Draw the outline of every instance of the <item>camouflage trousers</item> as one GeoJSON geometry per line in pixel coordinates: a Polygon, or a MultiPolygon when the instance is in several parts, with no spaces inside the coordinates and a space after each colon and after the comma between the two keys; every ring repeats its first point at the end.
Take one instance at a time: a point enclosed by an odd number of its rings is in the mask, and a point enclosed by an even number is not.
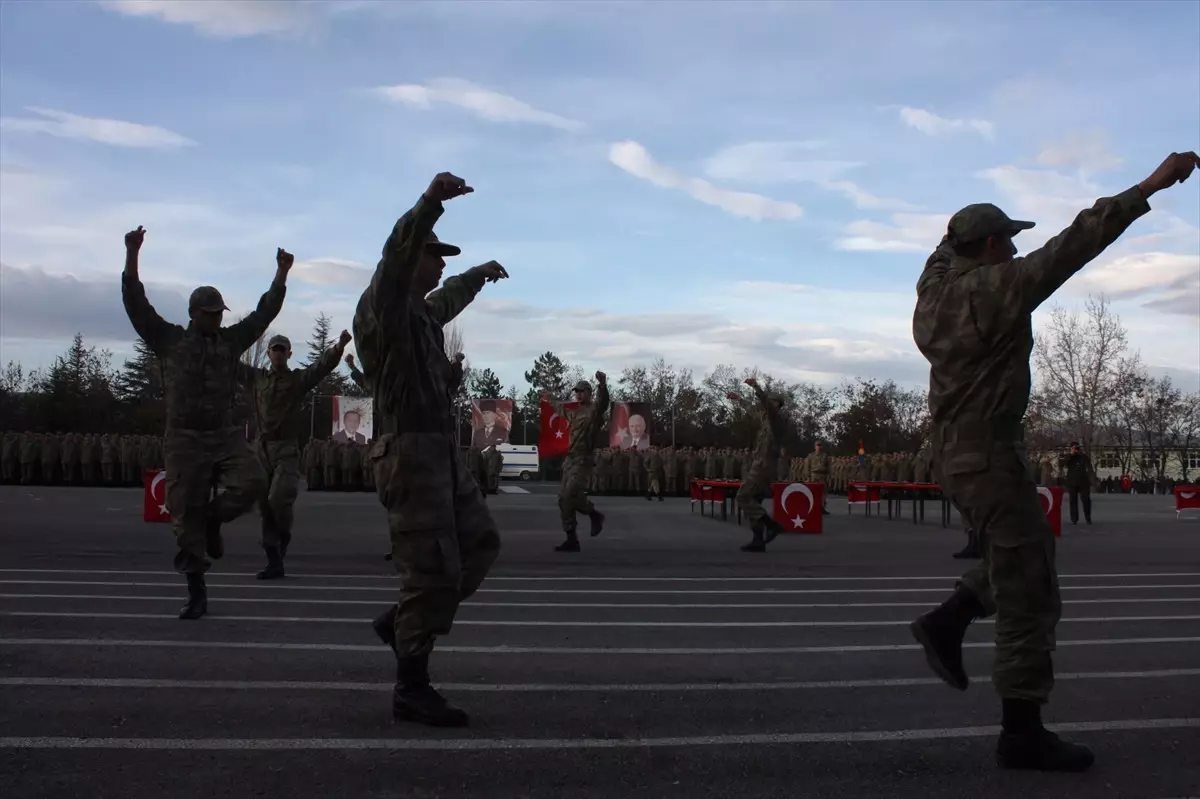
{"type": "Polygon", "coordinates": [[[1055,561],[1055,537],[1044,512],[1021,444],[972,445],[951,442],[941,447],[940,474],[947,497],[959,508],[965,522],[979,537],[983,560],[963,576],[960,583],[980,600],[987,616],[996,614],[993,683],[1000,697],[1045,703],[1054,685],[1052,654],[1055,647],[1055,628],[1061,616],[1061,600],[1055,561]]]}
{"type": "Polygon", "coordinates": [[[449,634],[460,603],[476,592],[499,554],[500,537],[483,495],[459,454],[455,439],[441,433],[383,434],[369,450],[377,496],[387,511],[393,563],[402,581],[395,624],[396,650],[400,657],[420,656],[432,650],[436,637],[449,634]]]}
{"type": "Polygon", "coordinates": [[[558,500],[562,529],[569,535],[575,535],[577,523],[576,514],[589,515],[595,512],[595,508],[587,494],[592,469],[590,465],[569,459],[564,462],[558,500]]]}
{"type": "Polygon", "coordinates": [[[762,504],[762,497],[769,495],[772,477],[770,463],[753,463],[736,494],[736,503],[752,528],[766,519],[767,513],[762,504]]]}
{"type": "Polygon", "coordinates": [[[663,480],[661,476],[655,473],[649,473],[647,481],[647,494],[658,496],[662,494],[662,484],[663,480]]]}
{"type": "Polygon", "coordinates": [[[266,477],[253,450],[245,440],[243,428],[236,427],[227,430],[207,431],[167,429],[163,441],[166,476],[166,504],[172,518],[178,549],[174,568],[181,573],[205,573],[210,565],[206,555],[208,522],[214,518],[221,523],[231,522],[250,509],[266,487],[266,477]],[[225,489],[214,499],[210,499],[214,482],[225,489]]]}
{"type": "Polygon", "coordinates": [[[300,458],[297,441],[260,441],[256,442],[255,450],[266,477],[266,491],[258,498],[261,518],[261,545],[265,548],[277,548],[290,540],[294,517],[294,504],[298,495],[300,458]]]}

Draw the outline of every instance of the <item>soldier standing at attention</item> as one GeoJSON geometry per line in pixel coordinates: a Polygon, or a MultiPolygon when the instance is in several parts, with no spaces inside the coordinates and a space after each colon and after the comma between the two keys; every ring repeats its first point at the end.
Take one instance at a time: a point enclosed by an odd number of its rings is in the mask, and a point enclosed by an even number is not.
{"type": "Polygon", "coordinates": [[[432,229],[443,212],[443,202],[474,191],[455,175],[440,172],[410,210],[398,220],[388,238],[370,284],[359,300],[353,326],[359,357],[374,393],[375,441],[370,450],[377,497],[387,510],[394,565],[402,580],[401,600],[374,621],[375,632],[397,653],[397,680],[392,698],[393,718],[438,726],[466,726],[468,714],[452,706],[431,686],[427,665],[437,636],[449,634],[459,605],[479,588],[500,550],[500,535],[477,485],[459,457],[456,428],[448,413],[453,369],[444,354],[443,326],[457,316],[487,283],[509,277],[503,266],[493,261],[470,269],[439,286],[447,256],[461,253],[457,247],[439,242],[432,229]]]}
{"type": "Polygon", "coordinates": [[[593,445],[597,432],[602,426],[609,403],[606,375],[599,371],[594,375],[598,385],[596,401],[592,400],[592,385],[585,380],[580,380],[573,389],[579,406],[566,410],[564,403],[544,393],[541,398],[553,407],[554,412],[568,420],[568,451],[564,460],[558,502],[563,529],[568,538],[555,549],[561,552],[579,552],[580,546],[576,530],[576,514],[588,515],[591,523],[590,535],[595,538],[603,529],[604,515],[596,509],[587,494],[594,457],[593,445]]]}
{"type": "MultiPolygon", "coordinates": [[[[752,541],[742,546],[742,552],[764,552],[767,544],[774,540],[782,530],[781,526],[767,514],[760,499],[770,493],[777,448],[784,432],[784,422],[782,414],[783,402],[781,397],[767,395],[752,376],[744,381],[754,392],[760,404],[758,428],[751,454],[750,467],[746,470],[745,477],[736,495],[736,501],[751,526],[752,541]]],[[[739,403],[743,401],[741,395],[732,392],[727,395],[730,400],[739,403]]]]}
{"type": "Polygon", "coordinates": [[[290,339],[281,335],[273,336],[268,343],[269,370],[247,368],[255,400],[257,438],[254,447],[267,479],[267,490],[259,499],[262,537],[261,544],[267,556],[267,566],[257,574],[257,579],[277,579],[285,576],[284,559],[292,537],[293,507],[297,496],[300,473],[299,429],[297,415],[305,396],[336,368],[351,335],[343,330],[338,342],[308,366],[299,370],[291,370],[287,364],[292,354],[290,339]]]}
{"type": "Polygon", "coordinates": [[[224,311],[228,310],[218,290],[205,285],[193,291],[189,300],[190,323],[187,328],[166,322],[149,303],[138,270],[138,258],[145,231],[140,227],[125,235],[126,261],[122,282],[124,308],[135,330],[163,366],[167,422],[163,441],[166,475],[166,504],[171,514],[179,551],[175,558],[175,570],[186,575],[190,599],[179,615],[183,619],[198,619],[207,612],[207,596],[204,575],[210,566],[207,556],[218,560],[223,554],[220,525],[234,520],[251,508],[267,484],[263,470],[233,416],[241,355],[259,339],[281,310],[286,291],[286,279],[295,257],[278,248],[274,280],[254,311],[229,328],[220,327],[224,311]],[[225,486],[224,492],[210,500],[214,480],[225,486]]]}
{"type": "Polygon", "coordinates": [[[1083,514],[1087,524],[1091,525],[1091,500],[1090,493],[1094,471],[1089,456],[1081,450],[1078,442],[1070,442],[1070,453],[1067,459],[1066,476],[1066,485],[1069,495],[1069,504],[1070,520],[1073,525],[1078,523],[1080,502],[1082,502],[1083,514]]]}
{"type": "Polygon", "coordinates": [[[950,685],[964,691],[969,683],[962,662],[962,643],[967,627],[976,618],[996,614],[993,683],[1002,700],[1002,728],[997,755],[1000,767],[1057,771],[1085,771],[1095,758],[1085,746],[1065,742],[1043,727],[1040,712],[1055,682],[1051,656],[1061,606],[1055,562],[1055,538],[1044,513],[1024,450],[1022,421],[1028,406],[1031,384],[1029,358],[1033,345],[1031,314],[1065,282],[1114,242],[1135,220],[1149,211],[1148,197],[1188,177],[1200,162],[1195,153],[1173,153],[1143,182],[1080,213],[1069,227],[1024,258],[1017,258],[1012,237],[1034,223],[1013,221],[993,204],[969,205],[951,217],[946,235],[927,263],[917,285],[918,298],[913,319],[914,341],[931,365],[929,397],[934,456],[946,495],[961,508],[967,524],[978,530],[984,561],[964,575],[954,594],[942,605],[913,622],[912,629],[934,671],[950,685]]]}

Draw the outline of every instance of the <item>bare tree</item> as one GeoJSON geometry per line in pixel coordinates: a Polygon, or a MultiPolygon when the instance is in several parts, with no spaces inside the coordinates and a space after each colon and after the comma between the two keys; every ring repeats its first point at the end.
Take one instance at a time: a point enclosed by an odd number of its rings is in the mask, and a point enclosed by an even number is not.
{"type": "Polygon", "coordinates": [[[1142,447],[1142,436],[1139,406],[1139,398],[1145,391],[1150,379],[1141,365],[1139,356],[1135,354],[1124,361],[1119,370],[1120,376],[1114,389],[1114,394],[1106,410],[1106,442],[1115,447],[1122,474],[1133,474],[1135,448],[1142,447]]]}
{"type": "MultiPolygon", "coordinates": [[[[267,364],[268,342],[276,333],[272,330],[267,330],[255,341],[253,345],[242,354],[241,358],[242,362],[256,369],[262,368],[267,364]]],[[[246,316],[242,316],[237,321],[242,321],[246,316]]]]}
{"type": "Polygon", "coordinates": [[[1194,455],[1200,443],[1200,392],[1186,395],[1181,398],[1179,411],[1176,415],[1169,433],[1174,443],[1176,454],[1180,462],[1182,479],[1186,482],[1189,477],[1189,458],[1194,455]]]}
{"type": "Polygon", "coordinates": [[[1106,415],[1123,382],[1122,366],[1126,364],[1127,334],[1118,316],[1112,312],[1105,297],[1089,297],[1083,315],[1056,306],[1051,312],[1050,324],[1036,339],[1034,356],[1039,378],[1042,409],[1049,421],[1062,428],[1072,429],[1077,440],[1089,451],[1095,442],[1106,415]]]}
{"type": "Polygon", "coordinates": [[[1147,381],[1143,389],[1136,397],[1137,421],[1143,437],[1141,465],[1143,479],[1155,479],[1162,480],[1165,476],[1166,460],[1176,443],[1172,434],[1177,429],[1179,418],[1185,411],[1182,392],[1174,387],[1169,377],[1165,376],[1156,380],[1147,381]]]}

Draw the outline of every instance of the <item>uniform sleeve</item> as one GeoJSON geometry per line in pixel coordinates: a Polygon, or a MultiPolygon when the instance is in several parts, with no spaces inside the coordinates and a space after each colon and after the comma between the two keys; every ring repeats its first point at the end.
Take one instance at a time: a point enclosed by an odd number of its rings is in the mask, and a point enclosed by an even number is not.
{"type": "Polygon", "coordinates": [[[455,319],[473,300],[484,286],[485,278],[477,273],[470,271],[449,278],[436,290],[426,297],[430,316],[438,325],[445,326],[455,319]]]}
{"type": "Polygon", "coordinates": [[[997,324],[1005,328],[1019,320],[1023,321],[1073,275],[1098,256],[1138,218],[1149,212],[1150,208],[1139,188],[1135,186],[1118,195],[1098,200],[1092,207],[1081,212],[1068,227],[1027,256],[1000,264],[977,268],[964,275],[965,283],[973,289],[972,307],[976,312],[976,321],[997,324]]]}
{"type": "Polygon", "coordinates": [[[605,415],[609,409],[610,399],[607,384],[602,382],[598,387],[594,413],[596,419],[598,424],[602,422],[605,415]]]}
{"type": "Polygon", "coordinates": [[[370,389],[365,376],[354,364],[348,364],[351,380],[361,389],[366,392],[370,392],[370,389]]]}
{"type": "Polygon", "coordinates": [[[280,313],[286,293],[286,286],[274,280],[270,287],[261,297],[255,309],[243,319],[227,329],[227,334],[239,353],[248,349],[265,334],[269,326],[280,313]]]}
{"type": "Polygon", "coordinates": [[[122,298],[125,309],[135,331],[153,353],[159,356],[164,354],[172,339],[183,331],[181,327],[167,322],[159,315],[147,298],[144,286],[140,279],[127,273],[122,273],[122,298]]]}
{"type": "MultiPolygon", "coordinates": [[[[341,350],[336,347],[331,347],[322,353],[319,358],[303,370],[301,380],[304,392],[306,393],[316,387],[322,380],[336,369],[341,357],[341,350]]],[[[354,373],[352,368],[352,378],[354,373]]]]}

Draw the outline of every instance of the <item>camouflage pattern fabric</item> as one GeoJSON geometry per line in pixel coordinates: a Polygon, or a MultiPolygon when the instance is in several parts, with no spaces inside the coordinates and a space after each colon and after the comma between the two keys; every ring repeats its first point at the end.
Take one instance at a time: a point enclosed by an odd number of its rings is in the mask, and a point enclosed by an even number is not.
{"type": "Polygon", "coordinates": [[[773,399],[767,396],[759,386],[752,386],[761,406],[758,411],[758,427],[751,453],[750,465],[736,494],[736,503],[752,527],[759,525],[767,515],[762,503],[762,498],[770,494],[770,485],[774,478],[775,456],[783,433],[784,419],[773,404],[773,399]]]}
{"type": "Polygon", "coordinates": [[[563,530],[569,535],[576,534],[576,514],[590,515],[595,512],[595,507],[587,495],[593,463],[593,449],[597,434],[603,426],[604,418],[609,406],[609,393],[606,383],[600,383],[597,388],[596,395],[591,402],[567,409],[562,401],[551,398],[549,401],[555,412],[568,420],[569,434],[568,452],[564,458],[558,502],[563,530]]]}

